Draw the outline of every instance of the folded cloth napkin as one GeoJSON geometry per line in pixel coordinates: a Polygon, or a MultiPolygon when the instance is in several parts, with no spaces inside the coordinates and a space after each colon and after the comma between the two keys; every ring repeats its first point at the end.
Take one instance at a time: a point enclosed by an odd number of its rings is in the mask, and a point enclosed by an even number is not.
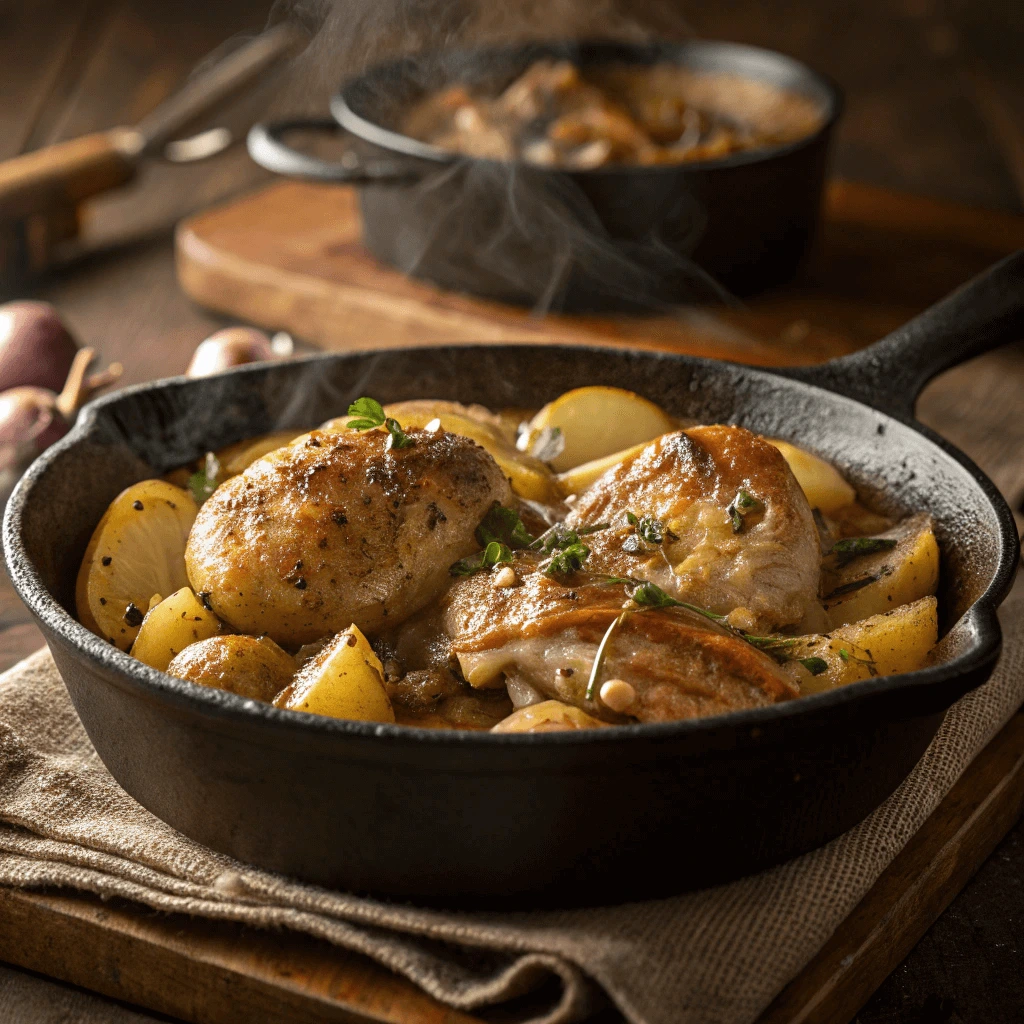
{"type": "Polygon", "coordinates": [[[755,876],[720,887],[663,900],[573,911],[455,914],[373,901],[306,885],[231,860],[194,843],[152,816],[119,788],[96,756],[75,714],[48,651],[42,650],[0,677],[0,884],[27,887],[57,886],[124,898],[160,910],[237,921],[261,928],[291,928],[365,954],[409,978],[439,1000],[467,1011],[508,1000],[555,978],[559,995],[542,1011],[531,1010],[526,1020],[553,1024],[581,1019],[603,1002],[602,991],[633,1024],[749,1024],[816,953],[941,800],[966,767],[1024,700],[1024,594],[1019,587],[1001,612],[1007,643],[992,681],[955,704],[920,763],[892,797],[862,823],[823,848],[755,876]]]}

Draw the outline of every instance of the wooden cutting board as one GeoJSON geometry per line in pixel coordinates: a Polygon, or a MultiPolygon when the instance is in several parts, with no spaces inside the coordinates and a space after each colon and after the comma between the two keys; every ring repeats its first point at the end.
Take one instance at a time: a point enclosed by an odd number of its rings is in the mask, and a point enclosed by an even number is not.
{"type": "Polygon", "coordinates": [[[376,262],[361,246],[361,223],[353,188],[284,181],[183,222],[176,237],[179,283],[196,302],[220,313],[273,330],[283,330],[329,350],[470,341],[553,341],[658,348],[763,365],[788,365],[820,361],[869,344],[1013,249],[1024,246],[1024,218],[992,211],[981,211],[847,182],[835,182],[829,190],[820,242],[800,281],[737,309],[693,309],[659,317],[601,317],[533,316],[526,310],[448,293],[410,279],[376,262]]]}
{"type": "MultiPolygon", "coordinates": [[[[486,1024],[510,1018],[492,1010],[485,1018],[449,1009],[368,959],[313,939],[284,932],[261,932],[236,925],[154,913],[132,905],[77,895],[27,892],[0,888],[0,959],[197,1024],[305,1024],[315,1021],[403,1024],[486,1024]]],[[[1017,714],[977,759],[812,962],[788,985],[762,1017],[759,1024],[845,1024],[927,930],[1016,821],[1024,807],[1024,714],[1017,714]]],[[[616,1015],[602,1015],[601,1024],[621,1020],[616,1015]]]]}

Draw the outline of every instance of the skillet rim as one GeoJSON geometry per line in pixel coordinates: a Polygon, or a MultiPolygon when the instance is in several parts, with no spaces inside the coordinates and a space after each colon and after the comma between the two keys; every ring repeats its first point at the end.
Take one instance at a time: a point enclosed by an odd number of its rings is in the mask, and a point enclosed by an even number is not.
{"type": "MultiPolygon", "coordinates": [[[[466,163],[489,165],[515,170],[528,170],[592,178],[626,173],[652,175],[670,172],[702,172],[746,166],[790,154],[812,145],[831,134],[845,110],[844,90],[831,77],[797,58],[773,49],[725,39],[694,39],[678,41],[656,39],[638,43],[608,38],[553,38],[461,48],[457,51],[429,50],[375,64],[342,83],[330,100],[330,111],[335,121],[344,129],[372,144],[390,152],[443,165],[466,163]],[[499,160],[469,156],[428,143],[369,119],[352,108],[346,95],[355,86],[368,85],[374,76],[420,61],[458,53],[510,52],[535,48],[539,51],[567,45],[583,48],[660,49],[678,52],[686,50],[741,53],[771,60],[777,68],[786,67],[810,81],[821,90],[821,124],[812,132],[788,143],[745,150],[720,158],[671,164],[646,165],[625,163],[588,168],[546,167],[521,159],[499,160]]],[[[734,72],[738,77],[759,80],[754,76],[734,72]]]]}
{"type": "MultiPolygon", "coordinates": [[[[994,484],[965,453],[917,420],[891,413],[780,370],[656,350],[619,350],[632,356],[697,367],[730,367],[743,374],[779,382],[870,411],[920,435],[966,472],[998,518],[999,559],[989,585],[954,624],[974,627],[970,648],[947,662],[910,672],[863,680],[832,690],[762,707],[673,722],[621,725],[603,729],[524,734],[480,732],[344,720],[285,710],[224,691],[203,687],[146,666],[89,631],[60,604],[43,582],[22,542],[21,519],[36,482],[46,474],[57,457],[90,437],[105,410],[144,393],[201,383],[205,378],[170,377],[130,386],[86,404],[70,432],[35,459],[18,483],[7,504],[2,524],[5,561],[16,593],[35,616],[80,655],[103,668],[108,681],[176,709],[201,713],[219,732],[247,725],[283,736],[340,735],[355,740],[376,738],[442,747],[589,746],[637,740],[661,740],[728,731],[749,731],[752,738],[770,739],[768,730],[778,722],[808,718],[810,713],[869,703],[871,698],[895,691],[933,687],[981,671],[998,657],[1003,636],[996,611],[1011,589],[1020,558],[1020,543],[1010,508],[994,484]]],[[[284,365],[345,361],[351,357],[405,355],[436,351],[439,346],[404,346],[384,350],[370,348],[315,354],[281,363],[254,363],[229,369],[221,377],[271,374],[284,365]]],[[[452,344],[445,348],[485,352],[512,349],[608,354],[608,346],[514,343],[452,344]]]]}

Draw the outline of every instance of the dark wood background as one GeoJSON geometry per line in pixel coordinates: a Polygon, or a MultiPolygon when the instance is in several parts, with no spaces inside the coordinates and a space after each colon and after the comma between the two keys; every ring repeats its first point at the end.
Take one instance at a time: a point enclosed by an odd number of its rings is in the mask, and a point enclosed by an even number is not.
{"type": "MultiPolygon", "coordinates": [[[[835,171],[844,176],[978,206],[1024,211],[1024,4],[1019,0],[728,0],[708,3],[522,1],[530,32],[561,24],[586,30],[645,23],[771,46],[806,60],[844,85],[849,102],[836,149],[835,171]]],[[[224,41],[260,31],[283,7],[260,0],[0,0],[0,158],[140,117],[177,86],[199,62],[224,41]]],[[[45,281],[35,292],[60,306],[84,342],[125,363],[127,383],[182,371],[195,344],[219,322],[185,300],[173,280],[171,229],[178,217],[251,187],[263,177],[239,149],[192,168],[153,163],[126,193],[98,201],[87,211],[91,256],[45,281]]],[[[858,1016],[859,1024],[1024,1021],[1024,827],[1019,826],[858,1016]]],[[[448,2],[379,0],[339,7],[308,57],[287,82],[274,83],[254,103],[316,110],[340,71],[377,51],[377,41],[398,25],[405,41],[429,35],[437,10],[446,11],[445,31],[460,23],[448,2]]],[[[4,1019],[40,1022],[154,1019],[55,983],[0,966],[0,1006],[15,1014],[4,1019]]],[[[7,667],[41,642],[8,586],[0,587],[0,667],[7,667]]],[[[1024,349],[1018,347],[978,362],[976,379],[1005,379],[1024,396],[1024,349]]],[[[956,382],[932,387],[921,406],[926,419],[969,399],[956,382]]],[[[492,5],[488,32],[509,29],[516,6],[492,5]]],[[[1024,442],[1023,416],[1009,416],[1002,444],[1024,442]]],[[[955,440],[972,451],[995,439],[971,435],[969,423],[955,440]]],[[[307,17],[318,6],[304,0],[307,17]]]]}

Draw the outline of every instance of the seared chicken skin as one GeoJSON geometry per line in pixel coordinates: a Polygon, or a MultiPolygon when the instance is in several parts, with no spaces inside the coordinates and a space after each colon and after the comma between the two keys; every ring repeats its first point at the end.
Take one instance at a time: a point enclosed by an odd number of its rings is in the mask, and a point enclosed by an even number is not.
{"type": "Polygon", "coordinates": [[[409,430],[411,448],[389,448],[389,435],[381,430],[343,434],[315,431],[251,464],[245,472],[223,483],[202,506],[187,543],[186,566],[193,589],[206,598],[218,616],[240,632],[268,635],[280,644],[295,646],[341,631],[353,623],[368,634],[402,621],[441,593],[449,581],[449,565],[477,548],[473,531],[492,504],[510,500],[509,483],[490,455],[472,441],[444,431],[409,430]]]}
{"type": "Polygon", "coordinates": [[[806,620],[815,628],[822,613],[817,597],[821,554],[818,534],[808,502],[780,452],[762,438],[741,427],[716,425],[696,427],[659,437],[638,454],[611,469],[583,493],[566,519],[566,526],[577,529],[607,521],[613,526],[584,538],[592,552],[586,569],[653,581],[673,597],[730,617],[730,623],[749,631],[765,632],[806,620]],[[662,543],[645,542],[627,521],[627,511],[638,517],[650,516],[664,524],[662,543]]]}
{"type": "Polygon", "coordinates": [[[700,614],[683,609],[633,610],[620,625],[606,647],[600,679],[622,679],[632,687],[636,700],[618,714],[596,700],[586,700],[585,689],[599,644],[607,629],[629,603],[623,583],[609,584],[599,576],[580,571],[564,579],[553,579],[538,570],[537,558],[520,552],[514,561],[520,584],[509,587],[495,586],[495,573],[480,573],[457,582],[434,610],[398,630],[394,653],[407,667],[437,665],[454,657],[467,681],[475,687],[507,686],[517,704],[549,697],[574,705],[606,720],[653,722],[691,718],[768,704],[798,696],[796,685],[772,658],[700,614]]]}

